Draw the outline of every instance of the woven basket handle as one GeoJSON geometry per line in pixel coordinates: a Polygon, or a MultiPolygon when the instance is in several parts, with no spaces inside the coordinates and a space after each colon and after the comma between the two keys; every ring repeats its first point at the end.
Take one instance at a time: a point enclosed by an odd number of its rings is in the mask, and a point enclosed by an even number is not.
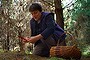
{"type": "Polygon", "coordinates": [[[64,34],[69,34],[74,45],[76,45],[76,42],[74,37],[71,33],[67,32],[63,32],[65,33],[62,33],[58,40],[57,45],[58,47],[59,45],[59,43],[62,38],[63,35],[64,37],[64,34]]]}

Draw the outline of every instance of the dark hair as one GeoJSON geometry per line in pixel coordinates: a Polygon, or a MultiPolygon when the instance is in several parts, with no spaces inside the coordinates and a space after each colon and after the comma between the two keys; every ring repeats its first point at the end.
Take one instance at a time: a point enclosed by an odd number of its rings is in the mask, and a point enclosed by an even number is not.
{"type": "Polygon", "coordinates": [[[38,10],[38,11],[42,12],[42,8],[40,4],[38,3],[32,3],[29,8],[29,12],[30,12],[38,10]]]}

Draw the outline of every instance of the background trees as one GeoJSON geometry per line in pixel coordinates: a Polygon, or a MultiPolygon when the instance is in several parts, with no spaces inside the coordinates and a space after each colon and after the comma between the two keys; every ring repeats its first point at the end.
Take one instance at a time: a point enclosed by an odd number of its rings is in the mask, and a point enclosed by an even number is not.
{"type": "Polygon", "coordinates": [[[87,54],[90,54],[90,49],[89,45],[90,47],[89,41],[90,43],[90,36],[89,38],[90,34],[90,22],[89,18],[90,14],[89,15],[90,11],[90,1],[88,0],[1,0],[0,3],[0,41],[1,43],[0,47],[4,49],[2,50],[14,50],[14,48],[18,43],[21,47],[22,46],[21,42],[18,38],[18,35],[26,36],[30,37],[30,32],[29,21],[31,18],[31,16],[29,12],[28,11],[29,4],[31,4],[33,2],[37,2],[41,3],[43,7],[43,11],[46,11],[55,13],[55,19],[58,24],[66,31],[68,31],[74,35],[78,44],[78,45],[82,50],[83,52],[87,50],[88,51],[87,54]],[[84,48],[85,46],[85,50],[84,48]]]}

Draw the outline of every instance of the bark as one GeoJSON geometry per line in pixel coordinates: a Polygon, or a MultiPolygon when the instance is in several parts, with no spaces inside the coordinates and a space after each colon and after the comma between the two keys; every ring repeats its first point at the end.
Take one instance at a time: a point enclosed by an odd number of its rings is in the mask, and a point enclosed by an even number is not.
{"type": "Polygon", "coordinates": [[[55,6],[56,19],[57,24],[59,24],[59,26],[62,26],[60,27],[64,29],[64,23],[63,14],[63,10],[61,4],[61,0],[54,0],[55,6]]]}

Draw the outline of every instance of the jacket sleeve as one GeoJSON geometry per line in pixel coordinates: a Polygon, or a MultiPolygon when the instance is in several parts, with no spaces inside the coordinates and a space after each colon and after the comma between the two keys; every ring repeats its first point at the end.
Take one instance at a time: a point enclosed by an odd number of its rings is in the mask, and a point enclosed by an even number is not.
{"type": "Polygon", "coordinates": [[[55,29],[55,22],[52,15],[50,14],[46,16],[45,19],[46,25],[47,27],[41,34],[44,38],[45,39],[49,37],[50,35],[54,33],[55,29]]]}
{"type": "Polygon", "coordinates": [[[30,22],[31,34],[31,36],[35,36],[35,21],[32,19],[31,18],[30,22]]]}

